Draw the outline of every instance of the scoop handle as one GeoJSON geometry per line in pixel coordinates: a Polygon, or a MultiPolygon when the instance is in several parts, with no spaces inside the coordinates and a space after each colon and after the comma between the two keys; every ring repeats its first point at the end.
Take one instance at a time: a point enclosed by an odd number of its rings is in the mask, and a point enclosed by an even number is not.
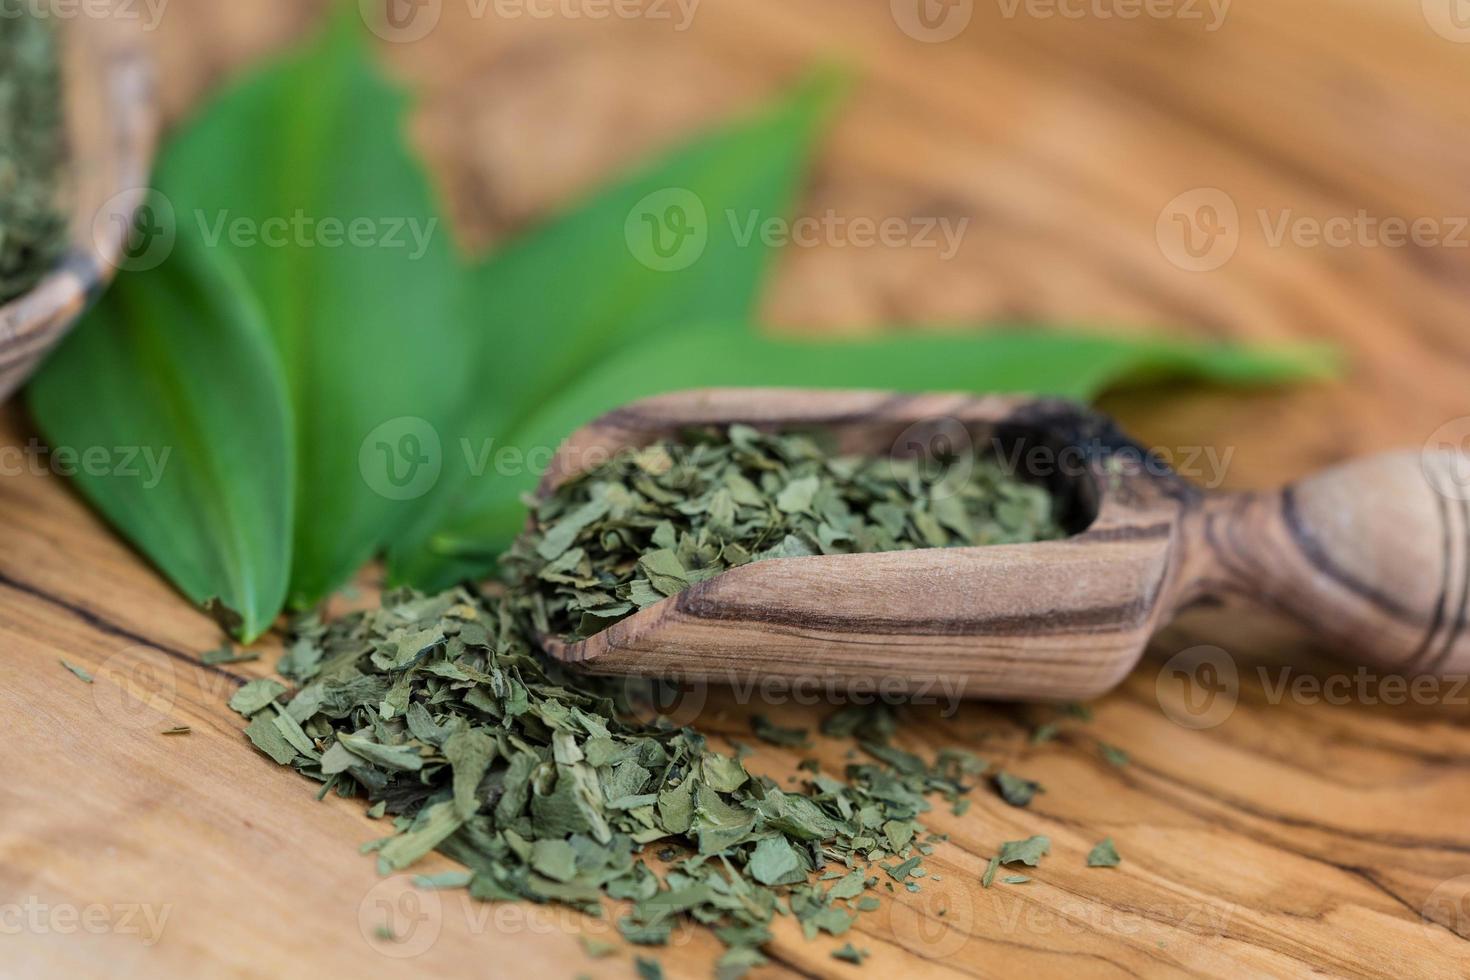
{"type": "Polygon", "coordinates": [[[1183,584],[1190,597],[1240,594],[1288,615],[1310,629],[1342,658],[1403,675],[1465,675],[1470,665],[1470,457],[1450,451],[1400,452],[1369,457],[1329,469],[1276,492],[1213,495],[1186,521],[1183,584]]]}

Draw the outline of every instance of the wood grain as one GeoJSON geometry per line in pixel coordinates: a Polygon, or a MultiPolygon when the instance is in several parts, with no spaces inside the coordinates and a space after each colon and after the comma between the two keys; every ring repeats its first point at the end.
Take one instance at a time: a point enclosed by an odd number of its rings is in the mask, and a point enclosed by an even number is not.
{"type": "MultiPolygon", "coordinates": [[[[446,0],[441,26],[420,43],[383,46],[387,58],[423,97],[414,128],[468,244],[497,242],[646,152],[777,90],[817,59],[837,55],[862,71],[802,205],[808,214],[969,216],[973,224],[951,261],[921,249],[798,248],[782,259],[765,315],[778,328],[823,331],[938,320],[1024,319],[1152,326],[1194,336],[1334,340],[1352,359],[1346,381],[1268,394],[1158,388],[1105,402],[1133,433],[1181,458],[1198,446],[1229,455],[1225,486],[1271,488],[1357,454],[1424,443],[1441,425],[1470,413],[1466,250],[1450,247],[1272,246],[1256,215],[1450,217],[1470,212],[1466,47],[1434,33],[1421,5],[1287,0],[1234,7],[1218,32],[1188,20],[1004,17],[1004,6],[975,4],[972,25],[947,44],[922,44],[896,30],[887,3],[755,0],[701,7],[687,32],[654,22],[478,17],[446,0]],[[1159,217],[1180,193],[1223,188],[1241,213],[1239,249],[1221,268],[1195,273],[1172,263],[1157,239],[1159,217]]],[[[940,808],[931,823],[954,836],[932,859],[943,880],[890,900],[849,938],[874,952],[861,976],[1463,976],[1470,967],[1469,714],[1463,689],[1407,698],[1230,609],[1203,610],[1161,638],[1087,726],[1068,722],[1055,743],[1029,744],[1033,710],[973,704],[912,709],[899,744],[923,753],[958,743],[1048,787],[1028,811],[1012,809],[984,790],[963,818],[940,808]],[[978,888],[983,863],[1002,840],[1047,833],[1055,848],[1030,885],[978,888]],[[1125,859],[1118,870],[1084,869],[1086,849],[1111,834],[1125,859]],[[1099,740],[1125,748],[1134,761],[1120,770],[1099,759],[1099,740]],[[1235,695],[1209,701],[1210,679],[1230,669],[1235,695]]],[[[437,911],[395,904],[355,845],[381,832],[350,803],[313,803],[307,784],[252,753],[223,702],[236,676],[263,674],[264,662],[204,671],[191,658],[217,643],[216,632],[98,523],[55,476],[14,462],[32,434],[13,407],[4,415],[0,488],[0,710],[7,736],[0,796],[0,963],[13,975],[237,976],[571,974],[629,977],[630,955],[588,962],[571,934],[597,924],[517,907],[503,921],[451,899],[437,911]],[[129,903],[172,909],[157,943],[120,922],[129,903]],[[107,909],[95,936],[65,918],[94,903],[107,909]],[[373,931],[393,909],[404,944],[384,944],[373,931]],[[61,656],[97,675],[89,688],[58,665],[61,656]],[[434,941],[415,959],[385,959],[430,934],[434,941]],[[50,909],[17,930],[12,909],[50,909]],[[190,736],[157,735],[174,722],[193,726],[190,736]]],[[[277,0],[231,4],[173,0],[155,33],[166,107],[176,118],[209,87],[302,29],[320,8],[277,0]]],[[[696,719],[703,728],[746,740],[752,712],[811,726],[826,708],[711,690],[696,719]]],[[[859,976],[779,921],[768,976],[859,976]]],[[[718,944],[699,933],[659,955],[671,976],[706,976],[718,944]]],[[[749,764],[784,781],[799,756],[764,745],[749,764]]],[[[841,771],[846,744],[819,739],[813,754],[827,771],[841,771]]]]}

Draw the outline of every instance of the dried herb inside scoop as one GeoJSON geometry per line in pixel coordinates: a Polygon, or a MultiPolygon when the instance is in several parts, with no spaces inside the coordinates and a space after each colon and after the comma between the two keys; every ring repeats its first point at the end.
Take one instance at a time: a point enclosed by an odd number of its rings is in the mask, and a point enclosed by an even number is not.
{"type": "Polygon", "coordinates": [[[961,455],[943,461],[830,455],[811,437],[797,434],[771,435],[737,424],[623,454],[567,483],[535,509],[533,526],[502,560],[538,634],[582,639],[639,610],[735,566],[770,558],[1025,542],[1063,537],[1049,493],[1010,475],[991,456],[961,455]]]}
{"type": "Polygon", "coordinates": [[[58,207],[58,176],[63,163],[59,61],[55,33],[50,23],[23,9],[5,15],[0,33],[0,303],[31,289],[57,258],[64,244],[65,220],[58,207]]]}

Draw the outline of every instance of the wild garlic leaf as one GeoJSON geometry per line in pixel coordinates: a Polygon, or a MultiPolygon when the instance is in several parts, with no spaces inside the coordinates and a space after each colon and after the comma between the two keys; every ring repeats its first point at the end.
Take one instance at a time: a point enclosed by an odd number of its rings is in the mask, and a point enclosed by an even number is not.
{"type": "Polygon", "coordinates": [[[838,78],[818,73],[785,97],[751,117],[728,123],[677,148],[660,159],[611,184],[475,264],[466,275],[461,312],[471,359],[484,379],[453,441],[471,451],[446,451],[444,471],[414,525],[390,550],[391,578],[423,588],[444,588],[458,580],[464,568],[426,548],[429,536],[441,525],[476,510],[510,483],[513,496],[530,485],[524,477],[494,471],[493,453],[504,447],[532,448],[511,438],[522,424],[614,354],[638,349],[672,329],[710,319],[752,320],[772,252],[749,223],[790,215],[815,141],[841,87],[838,78]]]}
{"type": "MultiPolygon", "coordinates": [[[[1136,338],[1014,329],[975,331],[890,331],[874,337],[818,341],[764,335],[746,324],[727,322],[683,326],[607,358],[507,436],[504,444],[519,446],[556,446],[568,433],[603,413],[635,399],[680,389],[725,386],[851,387],[916,391],[1021,392],[1089,400],[1108,387],[1128,380],[1177,376],[1227,383],[1264,384],[1330,375],[1334,361],[1326,349],[1307,347],[1266,350],[1169,340],[1145,336],[1136,338]]],[[[442,528],[430,546],[445,556],[494,555],[518,532],[525,517],[520,495],[534,488],[536,474],[510,475],[486,483],[480,509],[442,528]]],[[[494,566],[488,557],[454,566],[482,572],[494,566]]]]}
{"type": "MultiPolygon", "coordinates": [[[[172,205],[179,228],[190,226],[237,262],[260,301],[285,376],[296,425],[295,527],[290,597],[294,607],[309,606],[346,580],[383,546],[416,505],[438,466],[438,437],[469,390],[471,330],[453,315],[457,269],[449,234],[437,216],[421,165],[404,143],[404,96],[377,69],[354,13],[343,17],[316,41],[236,83],[179,132],[160,159],[156,185],[172,205]]],[[[221,355],[220,369],[241,372],[221,355]]]]}
{"type": "Polygon", "coordinates": [[[82,494],[192,601],[212,609],[225,625],[247,643],[268,628],[281,608],[286,594],[290,550],[294,459],[289,407],[258,305],[229,258],[208,249],[182,225],[170,259],[154,269],[124,273],[54,352],[27,389],[30,412],[52,446],[100,450],[107,457],[99,467],[84,457],[72,480],[82,494]]]}

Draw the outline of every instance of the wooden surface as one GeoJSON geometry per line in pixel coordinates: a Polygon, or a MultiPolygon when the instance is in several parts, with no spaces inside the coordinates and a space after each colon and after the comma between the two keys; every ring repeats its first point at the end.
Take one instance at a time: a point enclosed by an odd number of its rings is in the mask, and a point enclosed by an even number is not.
{"type": "MultiPolygon", "coordinates": [[[[385,53],[425,98],[415,126],[467,242],[490,242],[692,127],[770,94],[817,58],[836,54],[864,71],[804,201],[810,214],[969,216],[973,225],[951,262],[927,250],[796,249],[783,260],[767,308],[771,323],[817,329],[905,320],[1013,317],[1119,323],[1214,337],[1333,339],[1352,357],[1346,381],[1276,394],[1160,389],[1107,400],[1138,437],[1168,448],[1231,451],[1227,485],[1270,486],[1354,454],[1423,442],[1441,425],[1470,413],[1467,250],[1443,246],[1271,246],[1256,212],[1440,219],[1470,213],[1466,45],[1447,40],[1453,24],[1435,4],[1290,0],[1235,5],[1217,32],[1194,20],[1002,17],[1006,5],[975,4],[972,24],[949,43],[919,43],[896,29],[887,4],[865,0],[747,0],[702,6],[685,33],[655,22],[476,18],[447,0],[439,29],[385,53]],[[1218,269],[1196,272],[1168,236],[1170,201],[1194,188],[1223,188],[1240,212],[1238,251],[1218,269]]],[[[1463,976],[1470,967],[1470,740],[1464,690],[1442,689],[1424,705],[1370,682],[1364,698],[1352,673],[1235,613],[1167,634],[1087,724],[1067,722],[1057,742],[1028,744],[1029,709],[972,705],[915,710],[898,742],[916,752],[963,744],[1048,787],[1029,810],[1012,809],[983,789],[964,818],[938,810],[930,824],[954,836],[931,860],[944,880],[887,901],[849,938],[874,954],[861,974],[779,921],[768,975],[851,976],[1463,976]],[[1002,840],[1047,833],[1055,846],[1030,885],[978,888],[984,862],[1002,840]],[[1116,871],[1083,868],[1087,848],[1110,834],[1125,858],[1116,871]],[[1188,677],[1220,679],[1225,694],[1186,701],[1188,677]],[[1119,770],[1098,758],[1098,740],[1124,747],[1134,762],[1119,770]]],[[[13,408],[0,429],[7,475],[0,479],[0,709],[5,735],[0,803],[0,971],[10,975],[631,976],[631,955],[589,962],[572,936],[608,927],[547,909],[473,907],[455,896],[415,905],[354,849],[378,832],[353,803],[314,803],[307,783],[252,753],[224,702],[237,678],[265,671],[262,662],[219,671],[194,664],[217,634],[91,516],[55,475],[17,472],[15,451],[32,435],[13,408]],[[88,687],[57,664],[62,656],[97,675],[88,687]],[[374,938],[389,913],[401,943],[374,938]],[[157,734],[177,722],[194,727],[187,737],[157,734]]],[[[165,102],[175,116],[229,71],[289,38],[313,17],[299,2],[172,2],[152,38],[162,54],[165,102]]],[[[785,724],[813,724],[825,708],[741,703],[713,693],[698,723],[743,739],[756,709],[785,724]]],[[[659,955],[671,976],[705,976],[719,944],[697,931],[659,955]]],[[[785,779],[798,757],[763,746],[751,766],[785,779]]],[[[814,755],[835,771],[848,746],[821,739],[814,755]]]]}

